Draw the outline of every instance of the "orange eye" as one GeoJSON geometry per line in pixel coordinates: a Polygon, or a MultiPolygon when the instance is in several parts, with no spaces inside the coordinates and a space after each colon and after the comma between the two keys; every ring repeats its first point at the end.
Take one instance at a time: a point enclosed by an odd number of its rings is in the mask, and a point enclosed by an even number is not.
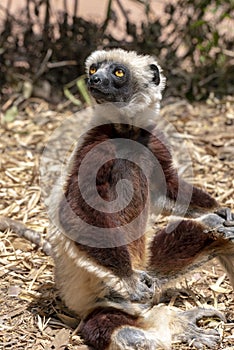
{"type": "Polygon", "coordinates": [[[122,69],[117,69],[114,74],[118,77],[123,77],[125,73],[124,72],[122,69]]]}
{"type": "Polygon", "coordinates": [[[97,69],[94,67],[90,67],[89,72],[90,75],[92,75],[96,73],[97,69]]]}

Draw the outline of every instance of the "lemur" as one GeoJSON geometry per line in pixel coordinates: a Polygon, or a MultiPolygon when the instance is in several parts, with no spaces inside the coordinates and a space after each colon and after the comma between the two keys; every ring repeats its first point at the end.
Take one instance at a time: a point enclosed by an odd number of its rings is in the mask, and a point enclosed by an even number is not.
{"type": "Polygon", "coordinates": [[[216,200],[202,190],[191,185],[179,177],[173,165],[172,156],[165,137],[157,127],[157,122],[154,117],[158,116],[162,91],[165,85],[165,80],[160,67],[154,57],[120,49],[114,49],[109,51],[99,50],[92,53],[86,60],[86,69],[88,77],[88,88],[98,105],[89,129],[79,142],[69,162],[68,171],[63,180],[63,193],[52,195],[52,212],[58,228],[51,234],[52,253],[55,263],[55,272],[58,289],[62,298],[67,306],[81,317],[80,331],[86,343],[96,350],[137,350],[169,349],[173,340],[191,343],[199,349],[204,345],[214,348],[219,340],[219,336],[215,330],[205,330],[198,327],[195,321],[204,316],[215,315],[223,319],[222,314],[218,310],[198,308],[188,311],[184,311],[159,303],[161,292],[176,278],[181,276],[192,268],[214,257],[218,257],[228,272],[231,282],[234,288],[234,225],[225,226],[229,215],[229,221],[234,220],[233,214],[226,210],[220,210],[216,200]],[[172,215],[177,200],[177,219],[167,227],[149,237],[144,234],[151,210],[159,209],[163,215],[172,215]],[[113,203],[119,200],[119,189],[123,189],[123,203],[116,207],[113,203]]]}

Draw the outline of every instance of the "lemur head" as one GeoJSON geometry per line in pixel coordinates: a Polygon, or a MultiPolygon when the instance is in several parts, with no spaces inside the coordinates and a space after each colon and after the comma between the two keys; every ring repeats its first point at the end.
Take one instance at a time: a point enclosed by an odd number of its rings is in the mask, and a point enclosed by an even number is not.
{"type": "Polygon", "coordinates": [[[130,107],[129,110],[139,111],[147,107],[152,108],[157,111],[159,108],[159,103],[162,97],[161,93],[165,85],[165,80],[160,67],[156,61],[155,58],[147,55],[139,55],[133,51],[129,52],[121,49],[115,49],[108,51],[102,50],[93,52],[86,60],[86,70],[88,77],[88,88],[92,95],[98,103],[113,102],[122,102],[126,107],[130,107]]]}

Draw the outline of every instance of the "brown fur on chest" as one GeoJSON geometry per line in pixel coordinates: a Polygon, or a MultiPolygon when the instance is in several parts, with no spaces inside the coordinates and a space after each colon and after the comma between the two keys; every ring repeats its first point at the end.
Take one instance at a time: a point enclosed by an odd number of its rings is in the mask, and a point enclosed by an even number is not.
{"type": "Polygon", "coordinates": [[[60,205],[60,219],[68,233],[70,225],[73,231],[76,223],[72,221],[67,205],[81,221],[90,226],[90,230],[83,229],[78,222],[79,238],[76,243],[80,249],[84,249],[93,258],[109,268],[117,270],[119,261],[126,261],[121,273],[128,274],[132,268],[138,268],[145,263],[145,241],[144,234],[147,222],[149,202],[149,187],[148,180],[144,172],[150,166],[144,153],[145,145],[148,141],[150,136],[148,132],[142,129],[130,128],[126,125],[106,124],[91,130],[86,136],[83,143],[75,153],[70,174],[65,185],[65,196],[60,205]],[[141,142],[142,146],[141,155],[133,149],[121,149],[121,142],[116,144],[115,139],[121,139],[141,142]],[[112,238],[106,234],[102,248],[96,228],[116,230],[116,236],[122,240],[121,245],[112,238]],[[109,212],[105,209],[121,195],[125,196],[129,203],[120,210],[109,212]],[[118,185],[122,180],[129,181],[132,188],[129,195],[127,186],[124,193],[118,193],[118,185]],[[81,165],[84,170],[83,185],[79,187],[78,178],[81,165]],[[80,243],[83,237],[92,239],[93,247],[80,243]],[[93,168],[98,169],[94,183],[93,179],[93,168]],[[119,156],[119,146],[120,154],[124,151],[126,158],[119,156]],[[84,199],[84,194],[90,198],[89,203],[84,199]],[[108,250],[104,245],[110,240],[108,250]],[[104,144],[108,141],[108,147],[104,144]],[[111,160],[105,162],[106,158],[111,160]]]}

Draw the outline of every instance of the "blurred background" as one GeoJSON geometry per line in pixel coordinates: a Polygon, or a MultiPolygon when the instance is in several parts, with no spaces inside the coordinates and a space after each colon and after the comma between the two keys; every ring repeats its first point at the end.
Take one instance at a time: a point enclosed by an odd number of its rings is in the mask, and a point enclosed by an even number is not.
{"type": "Polygon", "coordinates": [[[219,97],[233,93],[234,70],[232,69],[234,61],[233,43],[234,35],[234,0],[173,0],[169,1],[155,0],[23,0],[2,0],[0,6],[0,83],[1,103],[5,102],[13,92],[22,92],[27,95],[35,94],[47,99],[56,104],[64,97],[63,90],[64,86],[84,73],[84,60],[92,51],[98,48],[107,48],[120,47],[142,53],[152,54],[156,56],[168,79],[165,96],[180,97],[192,100],[206,99],[212,93],[219,97]]]}

